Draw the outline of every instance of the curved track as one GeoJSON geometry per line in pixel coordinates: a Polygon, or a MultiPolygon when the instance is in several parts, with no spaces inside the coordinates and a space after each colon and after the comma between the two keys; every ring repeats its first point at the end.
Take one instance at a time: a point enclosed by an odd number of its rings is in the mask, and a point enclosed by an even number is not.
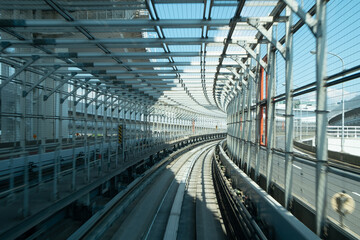
{"type": "MultiPolygon", "coordinates": [[[[175,159],[163,170],[154,177],[152,181],[115,221],[111,221],[111,226],[102,235],[96,234],[97,226],[105,224],[98,224],[91,229],[84,238],[89,239],[162,239],[224,239],[226,236],[212,181],[211,172],[211,160],[212,160],[215,142],[211,142],[199,146],[175,159]]],[[[99,222],[105,222],[109,221],[106,214],[99,222]]]]}

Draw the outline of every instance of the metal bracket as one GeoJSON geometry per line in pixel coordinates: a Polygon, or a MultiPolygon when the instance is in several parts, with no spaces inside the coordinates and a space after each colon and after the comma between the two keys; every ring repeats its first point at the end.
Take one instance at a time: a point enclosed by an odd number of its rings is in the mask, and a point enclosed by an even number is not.
{"type": "Polygon", "coordinates": [[[60,84],[55,87],[48,95],[44,95],[43,97],[43,101],[47,101],[50,96],[57,91],[65,84],[69,81],[74,77],[75,77],[77,73],[71,73],[71,76],[68,77],[60,81],[60,84]]]}
{"type": "Polygon", "coordinates": [[[304,21],[306,25],[310,28],[311,31],[316,37],[317,33],[317,23],[318,23],[317,19],[314,19],[310,14],[305,12],[299,5],[296,1],[297,0],[282,0],[300,19],[304,21]]]}
{"type": "Polygon", "coordinates": [[[67,98],[75,93],[81,86],[80,84],[77,86],[74,85],[74,89],[64,97],[60,99],[60,102],[61,104],[64,103],[67,98]]]}
{"type": "Polygon", "coordinates": [[[238,57],[233,56],[229,57],[240,65],[240,68],[241,66],[244,70],[248,69],[249,70],[248,72],[251,78],[255,81],[256,75],[255,77],[255,73],[248,68],[238,57]]]}
{"type": "Polygon", "coordinates": [[[98,99],[101,95],[101,93],[97,92],[95,96],[91,101],[86,104],[86,108],[88,108],[90,105],[92,103],[98,99]]]}
{"type": "Polygon", "coordinates": [[[31,60],[29,60],[20,68],[16,70],[14,74],[9,77],[5,80],[3,82],[0,86],[0,90],[4,87],[16,77],[21,73],[29,66],[40,58],[39,56],[35,55],[33,55],[31,60]]]}
{"type": "Polygon", "coordinates": [[[54,66],[54,69],[50,71],[49,71],[37,82],[31,86],[29,90],[24,90],[22,96],[25,97],[36,87],[40,84],[45,80],[52,74],[61,67],[59,66],[54,66]]]}
{"type": "Polygon", "coordinates": [[[257,55],[254,50],[250,48],[249,44],[245,41],[238,41],[237,44],[245,50],[246,50],[251,57],[256,61],[266,70],[267,68],[267,63],[261,59],[258,59],[257,55]]]}
{"type": "Polygon", "coordinates": [[[98,109],[103,103],[104,105],[105,112],[107,110],[109,106],[113,104],[114,100],[112,100],[108,105],[107,102],[112,96],[113,98],[113,95],[109,95],[111,96],[106,96],[106,97],[100,104],[96,106],[96,109],[98,109]]]}
{"type": "Polygon", "coordinates": [[[226,69],[230,71],[238,78],[240,78],[240,74],[237,72],[235,68],[231,67],[226,67],[226,69]]]}
{"type": "Polygon", "coordinates": [[[5,42],[1,42],[1,50],[0,51],[1,53],[5,51],[4,50],[11,46],[12,45],[11,42],[7,41],[3,41],[5,42]]]}
{"type": "Polygon", "coordinates": [[[282,44],[274,38],[272,33],[263,26],[258,18],[249,18],[248,20],[248,24],[252,26],[258,30],[268,41],[270,43],[279,51],[284,58],[285,58],[285,54],[286,50],[284,46],[282,46],[282,44]]]}
{"type": "MultiPolygon", "coordinates": [[[[76,101],[74,101],[74,105],[77,106],[77,105],[81,100],[86,98],[91,91],[88,91],[76,101]]],[[[86,108],[89,106],[85,106],[86,108]]]]}

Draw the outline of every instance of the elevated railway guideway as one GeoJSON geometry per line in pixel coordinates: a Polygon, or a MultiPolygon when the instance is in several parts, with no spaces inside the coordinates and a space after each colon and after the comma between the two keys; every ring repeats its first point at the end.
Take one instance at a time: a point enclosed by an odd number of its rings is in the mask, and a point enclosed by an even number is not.
{"type": "Polygon", "coordinates": [[[181,0],[93,1],[70,0],[12,1],[0,0],[0,239],[26,238],[35,239],[49,238],[94,239],[106,238],[177,239],[213,238],[250,239],[360,239],[360,174],[354,166],[359,166],[356,148],[348,146],[357,139],[360,64],[359,23],[360,5],[359,1],[295,0],[181,0]]]}

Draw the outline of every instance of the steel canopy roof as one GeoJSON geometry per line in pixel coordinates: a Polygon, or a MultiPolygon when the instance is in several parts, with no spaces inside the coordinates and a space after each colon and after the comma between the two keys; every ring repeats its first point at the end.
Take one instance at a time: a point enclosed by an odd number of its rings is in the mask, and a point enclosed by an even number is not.
{"type": "Polygon", "coordinates": [[[255,18],[262,23],[270,24],[284,20],[279,13],[285,8],[282,2],[267,0],[228,1],[222,0],[168,0],[122,1],[70,1],[47,0],[43,1],[1,1],[0,40],[2,52],[0,61],[20,67],[25,65],[27,70],[48,75],[53,79],[60,82],[65,76],[69,84],[85,84],[109,94],[122,96],[126,95],[149,102],[159,102],[163,105],[174,105],[190,111],[216,117],[225,117],[224,102],[234,78],[231,68],[240,69],[238,64],[230,57],[237,57],[245,60],[249,56],[244,49],[238,45],[238,41],[245,41],[253,46],[262,42],[262,38],[256,29],[250,26],[247,21],[255,18]]]}

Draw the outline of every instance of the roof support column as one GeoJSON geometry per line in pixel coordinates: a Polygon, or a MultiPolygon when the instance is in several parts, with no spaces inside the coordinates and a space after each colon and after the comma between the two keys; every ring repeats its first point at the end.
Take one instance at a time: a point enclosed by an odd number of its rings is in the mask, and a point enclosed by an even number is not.
{"type": "Polygon", "coordinates": [[[247,74],[248,72],[248,93],[247,112],[247,143],[246,141],[247,147],[247,156],[246,160],[247,166],[246,172],[250,175],[250,171],[251,157],[251,132],[252,118],[251,109],[252,97],[252,93],[253,81],[256,80],[252,78],[249,73],[250,72],[251,64],[251,59],[247,60],[250,61],[246,71],[247,74]]]}
{"type": "Polygon", "coordinates": [[[95,163],[97,166],[97,174],[98,178],[101,174],[102,170],[102,143],[99,144],[99,143],[101,140],[99,142],[99,127],[98,112],[98,108],[96,108],[97,102],[97,100],[100,95],[99,93],[96,93],[95,97],[86,104],[87,107],[91,106],[91,108],[94,107],[90,105],[94,102],[95,102],[95,111],[93,120],[95,129],[94,138],[94,159],[95,163]],[[99,145],[100,145],[100,149],[99,154],[96,152],[98,143],[99,145]]]}
{"type": "MultiPolygon", "coordinates": [[[[259,180],[260,160],[260,138],[261,140],[260,132],[260,128],[261,120],[260,122],[261,117],[260,114],[262,114],[260,110],[260,98],[261,84],[261,80],[259,79],[256,84],[256,119],[255,124],[256,122],[255,144],[256,142],[255,148],[255,152],[254,156],[255,162],[255,168],[254,179],[257,183],[259,180]]],[[[263,78],[264,77],[260,74],[259,78],[263,78]]]]}
{"type": "Polygon", "coordinates": [[[72,174],[71,191],[75,191],[76,189],[76,157],[75,153],[76,141],[76,118],[77,120],[76,111],[76,105],[74,104],[75,102],[76,96],[76,92],[74,92],[72,98],[71,104],[72,114],[72,174]]]}
{"type": "Polygon", "coordinates": [[[327,203],[326,199],[327,195],[327,188],[328,150],[328,142],[326,134],[327,124],[328,126],[327,117],[327,90],[324,79],[326,76],[326,62],[327,58],[326,56],[327,50],[326,43],[326,6],[327,0],[316,0],[316,20],[308,13],[301,8],[295,0],[283,0],[299,18],[301,18],[313,33],[316,39],[316,103],[317,101],[316,110],[316,136],[315,140],[316,148],[316,207],[316,232],[318,236],[322,237],[324,230],[326,215],[326,209],[327,203]]]}
{"type": "MultiPolygon", "coordinates": [[[[20,133],[19,131],[20,139],[20,147],[22,152],[23,152],[22,156],[24,159],[24,187],[23,204],[22,215],[24,218],[28,216],[29,216],[30,212],[29,211],[29,177],[28,158],[28,154],[26,151],[26,102],[26,98],[20,98],[20,133]]],[[[26,89],[26,74],[25,72],[24,76],[21,81],[21,88],[22,90],[26,89]]]]}
{"type": "Polygon", "coordinates": [[[240,136],[240,124],[241,114],[240,110],[241,104],[240,105],[241,98],[241,94],[239,93],[235,99],[236,104],[235,115],[236,115],[235,122],[236,120],[235,127],[235,135],[234,133],[235,139],[235,154],[236,164],[239,165],[240,157],[240,136]]]}
{"type": "Polygon", "coordinates": [[[234,161],[235,156],[234,155],[234,142],[235,144],[234,137],[235,132],[234,125],[235,120],[234,116],[235,106],[235,101],[231,101],[227,115],[229,117],[228,124],[228,131],[230,135],[228,135],[228,144],[230,148],[231,159],[234,161]]]}
{"type": "Polygon", "coordinates": [[[328,125],[327,116],[328,113],[327,108],[327,90],[324,79],[326,76],[326,53],[327,49],[326,42],[326,0],[317,0],[316,9],[317,26],[316,37],[316,97],[317,101],[316,112],[316,160],[317,158],[316,167],[316,234],[322,237],[324,229],[326,217],[326,209],[327,203],[326,199],[327,195],[327,180],[328,158],[328,143],[326,130],[328,125]]]}
{"type": "MultiPolygon", "coordinates": [[[[85,168],[86,174],[84,174],[86,183],[89,182],[90,178],[90,149],[88,141],[88,106],[87,104],[89,91],[86,87],[84,95],[84,120],[81,122],[85,125],[84,134],[84,140],[85,158],[85,168]]],[[[79,101],[79,100],[74,102],[75,106],[76,106],[79,101]]]]}
{"type": "MultiPolygon", "coordinates": [[[[243,169],[244,165],[245,145],[245,127],[246,123],[245,118],[245,105],[247,90],[246,92],[247,88],[243,86],[242,91],[241,109],[240,125],[241,123],[240,127],[241,137],[240,136],[241,145],[240,164],[241,169],[243,169]]],[[[244,76],[240,77],[243,78],[243,77],[244,76]]]]}
{"type": "Polygon", "coordinates": [[[290,8],[286,6],[286,15],[288,16],[288,20],[286,23],[286,37],[285,70],[285,105],[286,103],[285,110],[285,192],[284,207],[288,209],[291,207],[292,191],[293,150],[293,123],[294,119],[293,108],[293,99],[292,95],[293,91],[293,73],[292,69],[293,65],[293,33],[291,32],[292,24],[292,12],[290,8]]]}
{"type": "MultiPolygon", "coordinates": [[[[274,131],[275,111],[275,102],[274,104],[273,99],[275,92],[275,85],[276,87],[275,80],[276,59],[275,48],[274,50],[269,42],[268,47],[268,55],[269,59],[268,66],[268,77],[267,110],[267,157],[266,180],[266,191],[269,192],[270,190],[270,186],[272,179],[272,164],[274,141],[274,135],[275,129],[274,131]]],[[[272,27],[271,30],[272,32],[272,27]]]]}

